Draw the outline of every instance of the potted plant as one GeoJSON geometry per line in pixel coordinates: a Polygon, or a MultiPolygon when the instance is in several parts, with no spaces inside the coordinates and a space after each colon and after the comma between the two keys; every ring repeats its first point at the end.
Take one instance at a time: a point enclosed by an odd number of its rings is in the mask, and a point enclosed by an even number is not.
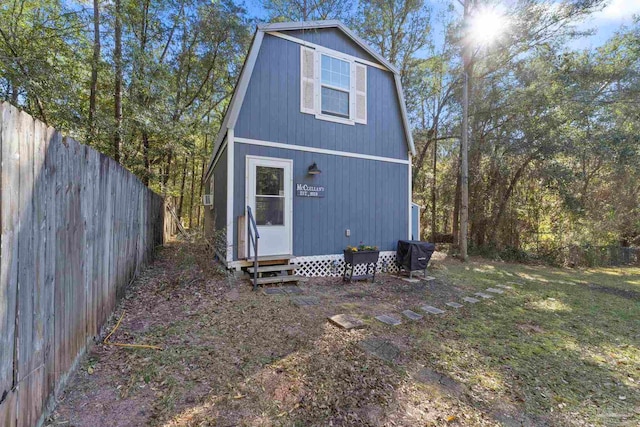
{"type": "Polygon", "coordinates": [[[343,251],[344,254],[345,266],[343,274],[343,280],[358,280],[367,279],[371,278],[375,282],[375,276],[376,268],[379,256],[379,250],[377,246],[363,245],[361,241],[360,245],[355,247],[349,246],[343,251]],[[365,265],[366,269],[365,274],[354,276],[354,271],[358,265],[365,265]]]}

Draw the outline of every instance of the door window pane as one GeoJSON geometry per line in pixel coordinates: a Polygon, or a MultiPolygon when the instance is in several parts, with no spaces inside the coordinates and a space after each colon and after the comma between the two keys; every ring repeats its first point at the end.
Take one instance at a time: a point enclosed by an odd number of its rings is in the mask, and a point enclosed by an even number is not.
{"type": "Polygon", "coordinates": [[[284,169],[271,167],[257,166],[256,169],[256,195],[265,195],[284,196],[284,169]]]}
{"type": "Polygon", "coordinates": [[[256,222],[258,226],[280,225],[284,225],[284,197],[256,196],[256,222]]]}

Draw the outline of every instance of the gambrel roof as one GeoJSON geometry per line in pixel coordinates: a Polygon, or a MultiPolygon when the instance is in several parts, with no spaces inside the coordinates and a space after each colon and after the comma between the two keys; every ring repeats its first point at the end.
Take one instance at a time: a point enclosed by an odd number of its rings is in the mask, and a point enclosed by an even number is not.
{"type": "Polygon", "coordinates": [[[268,23],[258,25],[253,40],[231,100],[216,138],[211,160],[204,178],[207,180],[213,168],[214,160],[222,146],[226,134],[229,129],[234,129],[249,83],[265,33],[276,33],[280,31],[311,30],[315,29],[332,28],[338,29],[381,64],[389,72],[393,74],[404,127],[408,151],[415,156],[415,148],[408,119],[400,77],[398,69],[385,58],[373,49],[363,40],[339,20],[324,20],[320,21],[288,22],[282,23],[268,23]]]}

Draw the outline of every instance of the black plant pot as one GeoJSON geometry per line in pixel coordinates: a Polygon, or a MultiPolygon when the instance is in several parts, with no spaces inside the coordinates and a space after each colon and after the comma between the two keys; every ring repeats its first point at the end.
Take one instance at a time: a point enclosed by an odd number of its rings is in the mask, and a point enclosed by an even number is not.
{"type": "Polygon", "coordinates": [[[375,281],[376,266],[379,258],[379,251],[368,250],[358,251],[343,250],[344,255],[345,265],[343,276],[343,281],[361,280],[365,280],[370,278],[375,281]],[[356,265],[367,265],[366,274],[355,276],[353,275],[356,265]]]}

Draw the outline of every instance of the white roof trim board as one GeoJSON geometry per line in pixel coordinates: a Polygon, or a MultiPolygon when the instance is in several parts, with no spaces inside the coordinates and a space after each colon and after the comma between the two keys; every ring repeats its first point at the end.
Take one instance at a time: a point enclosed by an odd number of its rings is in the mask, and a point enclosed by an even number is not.
{"type": "Polygon", "coordinates": [[[415,156],[415,148],[409,124],[399,72],[395,66],[374,50],[363,40],[338,20],[325,20],[321,21],[291,22],[262,24],[258,25],[249,53],[243,67],[237,84],[215,141],[212,157],[203,180],[207,180],[212,172],[214,160],[221,146],[228,129],[234,129],[241,108],[262,42],[265,32],[301,30],[328,28],[338,28],[363,49],[387,68],[394,76],[408,147],[411,154],[415,156]]]}

